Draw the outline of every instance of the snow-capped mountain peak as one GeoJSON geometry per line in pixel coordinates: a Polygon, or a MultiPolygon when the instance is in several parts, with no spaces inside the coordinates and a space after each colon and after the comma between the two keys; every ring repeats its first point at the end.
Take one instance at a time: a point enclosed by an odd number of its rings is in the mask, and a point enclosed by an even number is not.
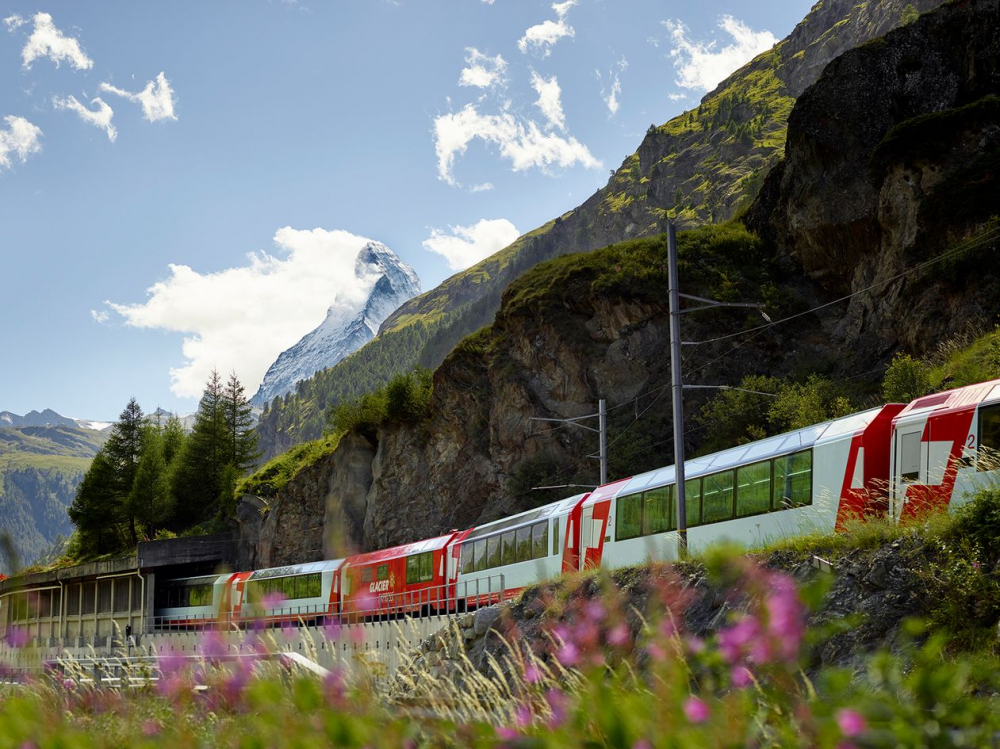
{"type": "Polygon", "coordinates": [[[420,282],[415,272],[382,243],[373,241],[366,244],[358,254],[355,264],[355,276],[360,286],[368,290],[361,305],[336,298],[328,310],[326,318],[318,327],[280,355],[268,370],[258,391],[250,401],[260,408],[277,396],[283,395],[294,389],[296,383],[332,366],[361,347],[376,335],[382,322],[403,303],[420,293],[420,282]]]}

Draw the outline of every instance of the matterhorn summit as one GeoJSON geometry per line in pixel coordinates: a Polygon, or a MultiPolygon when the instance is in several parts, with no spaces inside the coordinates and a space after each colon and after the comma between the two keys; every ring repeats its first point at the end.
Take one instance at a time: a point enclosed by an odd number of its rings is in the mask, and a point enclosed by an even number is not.
{"type": "Polygon", "coordinates": [[[293,346],[282,353],[268,370],[258,391],[250,401],[261,408],[277,396],[282,396],[294,389],[296,383],[336,364],[374,338],[382,322],[402,304],[420,293],[420,281],[413,269],[404,263],[384,244],[373,241],[366,244],[358,254],[355,265],[355,276],[359,285],[368,289],[361,304],[347,304],[339,299],[329,309],[325,320],[293,346]]]}

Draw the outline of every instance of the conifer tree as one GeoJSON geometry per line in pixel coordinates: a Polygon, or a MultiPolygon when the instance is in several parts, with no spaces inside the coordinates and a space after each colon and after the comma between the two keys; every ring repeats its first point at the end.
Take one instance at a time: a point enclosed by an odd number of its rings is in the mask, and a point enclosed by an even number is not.
{"type": "Polygon", "coordinates": [[[129,515],[142,531],[142,536],[147,540],[155,537],[156,531],[163,527],[171,516],[172,502],[168,477],[168,466],[165,457],[165,439],[160,429],[149,425],[144,440],[144,450],[136,472],[136,476],[128,500],[129,515]]]}
{"type": "Polygon", "coordinates": [[[227,448],[226,462],[231,465],[241,474],[254,467],[261,454],[257,449],[258,437],[253,427],[254,423],[252,409],[246,396],[245,389],[234,371],[232,372],[226,384],[222,400],[223,415],[227,436],[227,448]]]}
{"type": "Polygon", "coordinates": [[[142,453],[146,430],[142,410],[134,396],[119,416],[118,420],[112,427],[110,436],[104,448],[114,470],[114,480],[108,490],[115,503],[126,510],[130,540],[133,545],[138,542],[138,534],[135,517],[128,510],[127,499],[131,492],[142,453]]]}
{"type": "Polygon", "coordinates": [[[221,489],[223,471],[227,463],[227,434],[224,411],[224,387],[217,371],[213,370],[204,390],[191,434],[187,438],[179,456],[172,487],[176,510],[174,525],[181,528],[206,519],[214,514],[221,489]]]}
{"type": "Polygon", "coordinates": [[[118,550],[124,545],[121,530],[123,515],[120,494],[115,490],[118,480],[116,467],[103,446],[95,456],[89,468],[77,489],[76,495],[68,510],[69,516],[77,530],[79,550],[85,556],[98,555],[118,550]]]}

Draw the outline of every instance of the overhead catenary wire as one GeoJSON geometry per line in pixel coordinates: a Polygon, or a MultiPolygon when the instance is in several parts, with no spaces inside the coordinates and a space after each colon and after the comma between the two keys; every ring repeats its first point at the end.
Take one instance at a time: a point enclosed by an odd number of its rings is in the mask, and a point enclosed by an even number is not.
{"type": "Polygon", "coordinates": [[[961,244],[935,257],[899,272],[888,278],[874,283],[868,286],[836,299],[774,321],[745,330],[719,336],[702,341],[684,342],[687,346],[708,344],[771,328],[781,324],[843,302],[872,290],[892,283],[906,276],[919,271],[993,240],[1000,238],[1000,227],[987,231],[984,235],[970,239],[965,244],[961,244]]]}

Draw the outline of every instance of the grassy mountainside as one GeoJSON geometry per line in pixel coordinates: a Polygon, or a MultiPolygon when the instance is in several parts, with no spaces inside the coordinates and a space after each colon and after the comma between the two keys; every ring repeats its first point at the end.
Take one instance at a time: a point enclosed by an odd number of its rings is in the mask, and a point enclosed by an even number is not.
{"type": "Polygon", "coordinates": [[[753,199],[768,169],[782,158],[787,118],[797,96],[818,77],[825,64],[845,50],[885,33],[916,13],[937,6],[941,0],[875,0],[859,4],[851,0],[820,1],[786,39],[733,74],[695,108],[658,127],[651,126],[637,152],[625,160],[606,185],[582,205],[517,240],[511,246],[404,305],[385,322],[377,338],[347,360],[299,384],[295,393],[271,404],[258,427],[266,457],[272,457],[298,443],[317,438],[323,430],[326,410],[342,400],[372,390],[415,364],[435,368],[461,339],[492,320],[508,283],[539,262],[568,253],[587,251],[632,238],[655,235],[665,230],[667,219],[675,219],[683,226],[726,219],[753,199]]]}
{"type": "MultiPolygon", "coordinates": [[[[0,428],[0,531],[11,538],[21,562],[29,562],[48,550],[59,536],[68,536],[73,528],[65,511],[74,498],[76,489],[93,457],[107,438],[104,433],[61,426],[0,428]]],[[[9,560],[0,558],[0,571],[10,564],[9,560]]]]}

